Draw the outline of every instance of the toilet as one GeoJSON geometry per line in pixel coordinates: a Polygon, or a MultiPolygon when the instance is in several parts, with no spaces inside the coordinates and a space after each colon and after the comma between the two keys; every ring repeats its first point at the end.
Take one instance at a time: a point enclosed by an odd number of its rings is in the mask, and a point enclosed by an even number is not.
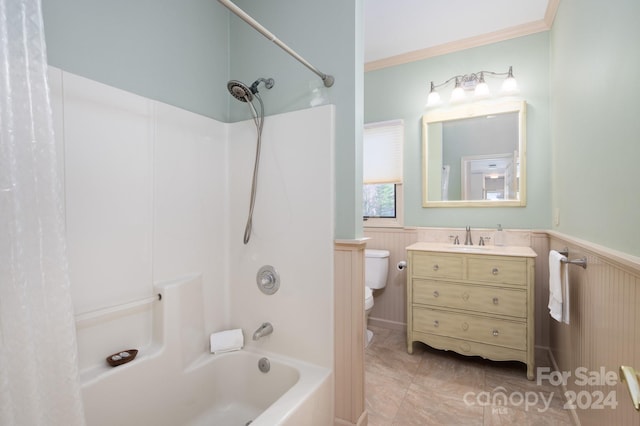
{"type": "Polygon", "coordinates": [[[389,250],[365,249],[365,290],[364,294],[365,300],[365,336],[365,347],[369,345],[373,337],[373,332],[366,328],[370,312],[374,305],[374,299],[373,294],[374,290],[383,289],[386,285],[388,272],[389,258],[389,250]]]}

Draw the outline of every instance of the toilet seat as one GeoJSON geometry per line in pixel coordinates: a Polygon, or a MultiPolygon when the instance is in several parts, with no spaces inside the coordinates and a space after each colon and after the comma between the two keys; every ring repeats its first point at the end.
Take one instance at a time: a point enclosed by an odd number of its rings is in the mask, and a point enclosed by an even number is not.
{"type": "Polygon", "coordinates": [[[365,297],[365,310],[368,310],[372,308],[374,304],[373,294],[372,290],[368,287],[365,286],[365,293],[364,291],[365,297]]]}

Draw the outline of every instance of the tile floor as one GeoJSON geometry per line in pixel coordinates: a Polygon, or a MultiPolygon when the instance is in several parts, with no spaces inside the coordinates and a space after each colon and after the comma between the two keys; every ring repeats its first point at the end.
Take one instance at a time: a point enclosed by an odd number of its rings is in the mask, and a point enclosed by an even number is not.
{"type": "MultiPolygon", "coordinates": [[[[526,377],[526,365],[518,362],[491,362],[478,357],[466,357],[452,352],[435,350],[421,343],[415,343],[412,356],[406,352],[406,333],[370,326],[375,338],[365,351],[365,396],[370,426],[418,426],[443,425],[467,426],[512,425],[569,426],[573,424],[569,412],[563,408],[562,389],[551,386],[545,381],[538,385],[536,381],[529,381],[526,377]],[[506,396],[507,402],[500,404],[506,396]]],[[[541,351],[536,354],[536,366],[551,366],[550,360],[545,352],[541,351]]]]}

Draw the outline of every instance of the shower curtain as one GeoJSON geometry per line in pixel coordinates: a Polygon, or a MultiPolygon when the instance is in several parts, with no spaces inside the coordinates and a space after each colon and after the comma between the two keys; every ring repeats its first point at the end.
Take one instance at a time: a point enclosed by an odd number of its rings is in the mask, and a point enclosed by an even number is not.
{"type": "Polygon", "coordinates": [[[52,117],[46,76],[47,66],[40,0],[0,0],[0,393],[0,426],[59,426],[81,425],[85,424],[78,375],[76,336],[67,265],[61,183],[58,179],[52,117]]]}

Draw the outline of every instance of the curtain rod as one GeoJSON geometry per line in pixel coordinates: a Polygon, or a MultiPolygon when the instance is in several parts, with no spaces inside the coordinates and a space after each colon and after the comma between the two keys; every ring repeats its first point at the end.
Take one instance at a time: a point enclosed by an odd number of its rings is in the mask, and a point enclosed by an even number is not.
{"type": "Polygon", "coordinates": [[[325,87],[331,87],[334,83],[334,77],[330,75],[321,72],[289,47],[244,11],[229,0],[217,0],[223,5],[240,18],[268,39],[273,42],[296,59],[322,79],[325,87]]]}

